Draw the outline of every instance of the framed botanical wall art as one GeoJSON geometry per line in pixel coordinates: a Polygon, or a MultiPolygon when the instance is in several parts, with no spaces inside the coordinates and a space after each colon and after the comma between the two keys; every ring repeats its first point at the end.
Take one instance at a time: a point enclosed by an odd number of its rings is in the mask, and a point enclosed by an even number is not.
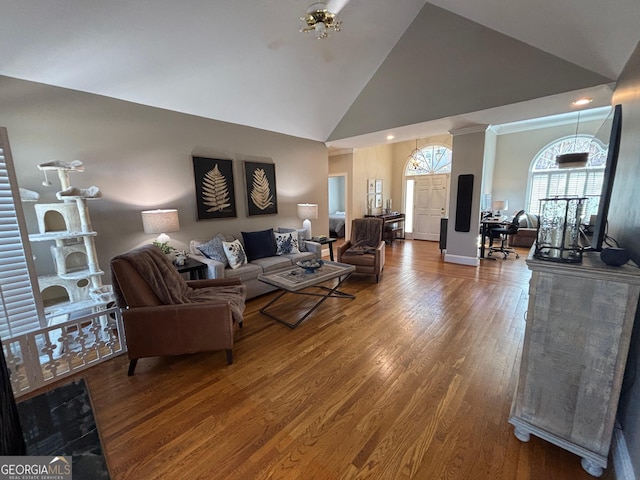
{"type": "Polygon", "coordinates": [[[375,192],[375,188],[376,180],[374,179],[368,179],[367,182],[367,190],[368,194],[374,194],[375,192]]]}
{"type": "Polygon", "coordinates": [[[232,160],[215,159],[192,156],[194,172],[197,210],[198,219],[232,218],[237,217],[236,210],[233,173],[233,164],[232,160]]]}
{"type": "Polygon", "coordinates": [[[375,193],[378,194],[382,194],[383,192],[383,180],[381,179],[376,179],[375,182],[375,193]]]}
{"type": "Polygon", "coordinates": [[[249,216],[269,214],[278,214],[275,170],[275,165],[271,163],[261,163],[246,161],[244,162],[248,212],[249,216]]]}

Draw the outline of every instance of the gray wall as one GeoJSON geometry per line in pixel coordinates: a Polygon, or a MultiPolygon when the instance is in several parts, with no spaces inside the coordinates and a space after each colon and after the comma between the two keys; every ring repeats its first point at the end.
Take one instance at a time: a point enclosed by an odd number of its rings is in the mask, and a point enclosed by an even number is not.
{"type": "MultiPolygon", "coordinates": [[[[640,43],[629,60],[619,80],[613,99],[614,104],[622,103],[622,127],[621,146],[609,213],[609,234],[619,241],[621,246],[629,250],[634,261],[640,265],[640,202],[638,198],[638,188],[640,184],[640,43]]],[[[620,404],[619,416],[636,478],[640,478],[640,378],[637,373],[640,362],[640,312],[636,317],[620,404]]]]}
{"type": "Polygon", "coordinates": [[[611,80],[433,5],[427,2],[421,11],[330,135],[330,141],[354,136],[519,102],[597,85],[608,84],[611,80]],[[497,52],[493,57],[486,55],[487,50],[497,52]]]}
{"type": "MultiPolygon", "coordinates": [[[[492,193],[492,200],[509,200],[509,213],[513,213],[526,207],[526,202],[528,175],[533,158],[543,148],[557,139],[575,134],[576,124],[557,125],[552,127],[542,128],[515,133],[497,135],[496,153],[493,171],[492,186],[486,193],[492,193]]],[[[605,119],[596,121],[580,122],[579,133],[593,135],[603,123],[605,119]]]]}
{"type": "MultiPolygon", "coordinates": [[[[94,230],[98,232],[96,243],[101,268],[108,272],[109,260],[118,253],[153,240],[155,236],[143,234],[140,212],[147,208],[173,207],[179,210],[181,230],[171,234],[172,245],[184,249],[192,238],[210,238],[219,232],[238,236],[241,231],[257,230],[277,226],[301,226],[296,211],[296,203],[319,203],[319,219],[312,221],[314,231],[328,231],[327,188],[328,156],[325,144],[271,132],[140,105],[104,97],[0,76],[0,125],[7,128],[20,187],[40,192],[42,202],[54,202],[59,183],[53,178],[53,187],[43,187],[43,174],[37,168],[37,164],[51,160],[70,161],[77,159],[84,162],[85,172],[71,175],[71,184],[78,187],[98,186],[104,195],[102,199],[88,202],[94,230]],[[234,177],[237,218],[197,221],[192,155],[234,160],[234,177]],[[246,211],[246,194],[243,179],[243,160],[273,162],[276,166],[278,214],[248,217],[246,211]]],[[[39,275],[54,270],[48,245],[39,244],[35,251],[39,275]]],[[[30,234],[37,232],[33,205],[24,204],[30,234]]]]}
{"type": "Polygon", "coordinates": [[[451,184],[449,195],[449,216],[447,234],[447,244],[445,261],[475,266],[479,265],[477,246],[482,179],[483,159],[485,147],[486,125],[453,132],[451,184]],[[471,220],[469,232],[455,231],[456,219],[459,175],[473,175],[471,220]]]}

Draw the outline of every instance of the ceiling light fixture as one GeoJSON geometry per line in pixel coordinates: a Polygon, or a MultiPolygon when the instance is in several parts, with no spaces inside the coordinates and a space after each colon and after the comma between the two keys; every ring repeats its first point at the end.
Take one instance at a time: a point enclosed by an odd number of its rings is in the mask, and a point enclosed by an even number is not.
{"type": "Polygon", "coordinates": [[[423,168],[423,166],[427,164],[427,160],[425,157],[423,152],[419,149],[418,150],[417,144],[418,140],[416,138],[415,145],[415,149],[411,152],[410,157],[410,168],[414,170],[419,170],[417,169],[423,168]]]}
{"type": "Polygon", "coordinates": [[[572,102],[572,105],[577,106],[583,106],[593,102],[593,99],[591,98],[582,98],[572,102]]]}
{"type": "Polygon", "coordinates": [[[386,136],[386,139],[388,140],[392,140],[396,137],[394,135],[390,134],[386,136]]]}
{"type": "Polygon", "coordinates": [[[313,4],[308,8],[305,16],[300,18],[304,22],[304,26],[300,28],[300,32],[308,33],[309,32],[315,32],[317,39],[322,39],[328,37],[327,31],[331,29],[337,32],[340,31],[341,23],[337,18],[336,14],[331,12],[327,8],[326,3],[322,2],[318,2],[313,4]]]}
{"type": "MultiPolygon", "coordinates": [[[[587,165],[589,156],[589,152],[574,152],[570,153],[566,153],[562,154],[556,156],[556,161],[559,168],[582,168],[587,165]]],[[[576,130],[574,140],[574,149],[578,148],[577,147],[577,140],[580,118],[580,111],[578,111],[576,130]]]]}

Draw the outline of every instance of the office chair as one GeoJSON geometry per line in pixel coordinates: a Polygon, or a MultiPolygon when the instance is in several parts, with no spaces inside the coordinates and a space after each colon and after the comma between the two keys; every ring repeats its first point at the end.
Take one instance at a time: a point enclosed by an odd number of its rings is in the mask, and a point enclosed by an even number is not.
{"type": "Polygon", "coordinates": [[[514,253],[517,259],[519,259],[519,255],[517,251],[511,248],[505,246],[509,236],[513,235],[517,235],[519,227],[520,216],[524,214],[524,210],[521,210],[516,213],[511,222],[500,227],[494,228],[489,231],[490,238],[489,249],[487,256],[491,257],[493,252],[499,252],[504,255],[503,259],[507,258],[509,254],[514,253]],[[494,239],[500,239],[500,246],[498,247],[493,246],[494,239]]]}

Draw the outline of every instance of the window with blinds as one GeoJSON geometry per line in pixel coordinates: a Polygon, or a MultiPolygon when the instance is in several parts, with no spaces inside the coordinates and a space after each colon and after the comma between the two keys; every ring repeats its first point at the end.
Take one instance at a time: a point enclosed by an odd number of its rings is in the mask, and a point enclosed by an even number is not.
{"type": "Polygon", "coordinates": [[[34,290],[25,255],[25,242],[20,231],[20,222],[17,214],[15,201],[19,201],[19,196],[12,193],[18,189],[10,153],[6,129],[0,127],[0,300],[1,304],[0,313],[0,338],[7,340],[15,336],[40,328],[40,322],[34,297],[34,290]]]}
{"type": "Polygon", "coordinates": [[[540,215],[540,199],[558,196],[569,196],[588,197],[585,215],[589,215],[597,213],[603,181],[607,150],[598,140],[588,136],[578,135],[579,136],[560,139],[552,143],[540,151],[533,160],[529,179],[527,212],[540,215]],[[586,167],[571,169],[559,169],[554,157],[558,154],[585,151],[589,149],[589,160],[586,167]]]}

